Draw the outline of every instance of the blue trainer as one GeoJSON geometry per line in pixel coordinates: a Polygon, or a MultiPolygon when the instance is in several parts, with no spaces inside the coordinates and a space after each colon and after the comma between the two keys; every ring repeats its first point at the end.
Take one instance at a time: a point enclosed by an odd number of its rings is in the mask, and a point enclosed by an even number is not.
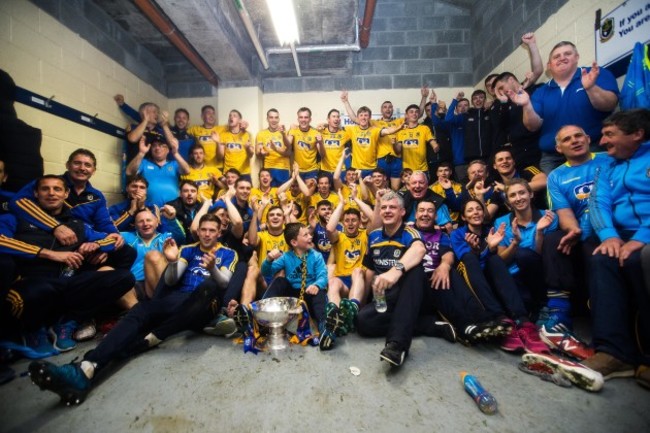
{"type": "Polygon", "coordinates": [[[46,361],[33,361],[29,366],[28,370],[33,382],[42,390],[49,390],[59,395],[64,403],[69,406],[73,404],[82,404],[91,388],[91,382],[81,369],[79,363],[72,363],[59,366],[46,361]]]}
{"type": "Polygon", "coordinates": [[[69,351],[75,348],[77,344],[73,337],[74,332],[78,326],[77,322],[71,320],[66,322],[60,322],[53,326],[49,330],[50,335],[52,338],[54,347],[61,352],[69,351]]]}
{"type": "Polygon", "coordinates": [[[57,355],[60,353],[52,345],[48,338],[46,328],[42,328],[30,333],[26,333],[22,335],[22,343],[18,343],[11,341],[0,341],[0,347],[3,348],[12,350],[29,359],[39,359],[57,355]]]}

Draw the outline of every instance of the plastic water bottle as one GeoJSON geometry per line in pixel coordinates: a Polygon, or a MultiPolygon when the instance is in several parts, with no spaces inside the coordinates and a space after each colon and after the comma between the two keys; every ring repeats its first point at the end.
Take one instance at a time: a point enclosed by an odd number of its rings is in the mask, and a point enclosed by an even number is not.
{"type": "Polygon", "coordinates": [[[68,265],[66,265],[62,270],[60,276],[61,277],[65,278],[72,277],[75,273],[75,269],[68,265]]]}
{"type": "Polygon", "coordinates": [[[387,310],[387,306],[385,292],[383,289],[377,289],[373,290],[373,295],[375,304],[375,308],[377,312],[381,313],[385,313],[387,310]]]}
{"type": "Polygon", "coordinates": [[[479,408],[484,413],[490,415],[497,413],[498,407],[497,400],[486,390],[485,390],[476,377],[464,371],[460,373],[461,381],[463,384],[466,392],[472,397],[479,408]]]}

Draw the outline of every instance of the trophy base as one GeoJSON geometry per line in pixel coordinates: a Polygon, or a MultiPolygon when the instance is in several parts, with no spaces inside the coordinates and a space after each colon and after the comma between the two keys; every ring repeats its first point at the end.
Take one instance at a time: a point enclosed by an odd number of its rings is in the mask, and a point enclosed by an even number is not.
{"type": "Polygon", "coordinates": [[[271,351],[281,351],[286,350],[289,346],[289,344],[285,330],[281,327],[279,328],[270,328],[270,333],[267,340],[267,348],[271,351]]]}

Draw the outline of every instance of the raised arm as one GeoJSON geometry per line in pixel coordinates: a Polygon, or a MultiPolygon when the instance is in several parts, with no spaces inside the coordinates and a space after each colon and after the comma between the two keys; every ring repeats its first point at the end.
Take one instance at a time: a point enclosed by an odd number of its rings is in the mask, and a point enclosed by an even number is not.
{"type": "Polygon", "coordinates": [[[341,100],[344,104],[345,109],[347,114],[352,122],[357,123],[357,118],[356,114],[349,101],[348,95],[348,91],[342,91],[340,96],[341,100]]]}
{"type": "Polygon", "coordinates": [[[544,67],[534,33],[530,32],[523,35],[521,39],[523,44],[528,47],[530,59],[531,73],[526,79],[523,85],[525,89],[535,84],[544,71],[544,67]]]}
{"type": "Polygon", "coordinates": [[[138,172],[140,165],[151,146],[150,144],[146,143],[146,140],[144,136],[140,136],[139,149],[138,153],[128,165],[126,168],[126,175],[129,176],[135,175],[138,172]]]}

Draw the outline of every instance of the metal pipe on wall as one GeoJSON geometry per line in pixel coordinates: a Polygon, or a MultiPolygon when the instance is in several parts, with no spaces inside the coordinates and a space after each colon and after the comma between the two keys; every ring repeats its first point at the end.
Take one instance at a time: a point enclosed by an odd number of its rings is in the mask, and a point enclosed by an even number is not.
{"type": "Polygon", "coordinates": [[[366,0],[364,15],[362,22],[360,34],[359,39],[361,48],[367,48],[369,43],[371,26],[373,20],[375,9],[376,4],[376,0],[366,0]]]}
{"type": "Polygon", "coordinates": [[[255,32],[252,20],[242,0],[233,0],[243,22],[247,32],[257,52],[259,58],[265,70],[270,68],[267,60],[266,55],[262,47],[258,36],[255,32]]]}
{"type": "Polygon", "coordinates": [[[152,0],[134,0],[136,5],[154,25],[188,60],[213,86],[218,86],[218,79],[217,75],[207,63],[203,59],[177,28],[157,6],[152,0]]]}

